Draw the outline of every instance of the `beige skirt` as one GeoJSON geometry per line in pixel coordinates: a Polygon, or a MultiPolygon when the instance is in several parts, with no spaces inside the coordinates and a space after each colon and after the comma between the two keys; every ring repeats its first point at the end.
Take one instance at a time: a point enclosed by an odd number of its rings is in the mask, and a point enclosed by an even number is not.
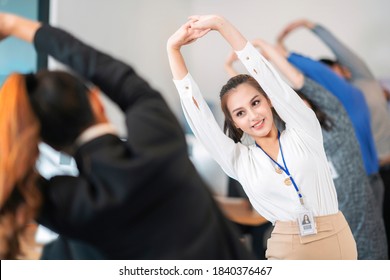
{"type": "Polygon", "coordinates": [[[343,214],[339,211],[337,214],[315,217],[316,222],[317,234],[313,235],[301,236],[299,233],[299,227],[296,221],[289,221],[285,222],[281,221],[276,222],[270,238],[267,243],[266,257],[270,260],[282,259],[299,260],[311,259],[316,260],[357,260],[357,249],[355,241],[349,226],[343,214]]]}

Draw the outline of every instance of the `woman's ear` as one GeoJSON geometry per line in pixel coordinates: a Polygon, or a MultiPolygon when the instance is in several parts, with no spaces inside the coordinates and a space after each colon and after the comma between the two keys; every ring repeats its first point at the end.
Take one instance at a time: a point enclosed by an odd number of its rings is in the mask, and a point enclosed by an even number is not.
{"type": "Polygon", "coordinates": [[[92,89],[91,87],[89,94],[89,98],[92,110],[98,124],[99,123],[103,123],[108,122],[108,118],[106,116],[104,106],[101,100],[100,95],[100,91],[97,87],[93,87],[92,89]]]}

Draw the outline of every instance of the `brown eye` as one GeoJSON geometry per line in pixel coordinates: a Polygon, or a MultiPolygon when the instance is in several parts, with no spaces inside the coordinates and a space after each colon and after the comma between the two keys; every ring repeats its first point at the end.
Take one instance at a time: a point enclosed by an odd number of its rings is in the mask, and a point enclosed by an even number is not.
{"type": "Polygon", "coordinates": [[[244,112],[243,114],[243,111],[240,111],[236,113],[236,116],[239,117],[243,116],[244,112]]]}

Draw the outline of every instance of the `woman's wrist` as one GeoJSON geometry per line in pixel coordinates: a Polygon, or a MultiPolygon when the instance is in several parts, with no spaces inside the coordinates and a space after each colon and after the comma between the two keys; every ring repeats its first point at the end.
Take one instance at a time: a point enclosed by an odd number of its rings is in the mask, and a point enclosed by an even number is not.
{"type": "Polygon", "coordinates": [[[175,44],[172,42],[168,41],[167,44],[167,50],[168,52],[175,51],[180,51],[181,47],[180,45],[176,44],[175,44]]]}
{"type": "Polygon", "coordinates": [[[213,29],[220,32],[221,31],[225,28],[228,23],[226,19],[221,16],[215,15],[213,20],[215,23],[214,27],[213,29]]]}
{"type": "Polygon", "coordinates": [[[167,51],[168,55],[172,56],[173,55],[181,54],[181,46],[167,46],[167,51]]]}

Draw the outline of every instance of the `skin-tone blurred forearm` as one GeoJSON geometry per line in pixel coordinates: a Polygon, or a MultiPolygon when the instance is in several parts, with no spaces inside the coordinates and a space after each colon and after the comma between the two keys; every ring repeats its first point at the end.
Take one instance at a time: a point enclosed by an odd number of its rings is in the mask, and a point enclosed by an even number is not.
{"type": "Polygon", "coordinates": [[[234,51],[231,51],[231,52],[228,56],[225,62],[224,67],[226,72],[228,73],[229,77],[233,77],[239,74],[234,68],[233,66],[234,62],[238,59],[237,56],[234,51]]]}
{"type": "Polygon", "coordinates": [[[299,89],[303,87],[304,81],[304,75],[287,60],[287,52],[279,50],[271,45],[260,39],[252,40],[252,44],[256,47],[260,49],[263,54],[285,77],[285,78],[289,80],[291,85],[294,89],[299,89]]]}
{"type": "Polygon", "coordinates": [[[280,33],[277,37],[277,46],[279,50],[287,51],[287,49],[284,43],[285,38],[293,31],[301,27],[304,27],[310,30],[314,28],[316,24],[308,20],[304,19],[300,19],[292,22],[285,27],[280,33]]]}
{"type": "Polygon", "coordinates": [[[4,13],[0,13],[0,39],[3,39],[9,36],[13,36],[28,42],[32,43],[36,32],[42,24],[39,22],[23,18],[16,15],[4,13]]]}
{"type": "Polygon", "coordinates": [[[197,28],[201,29],[208,28],[208,29],[218,31],[222,36],[230,45],[234,50],[229,56],[226,61],[224,67],[229,76],[232,77],[238,75],[238,72],[234,69],[233,64],[237,59],[237,55],[233,52],[242,50],[246,45],[247,41],[243,35],[228,21],[224,18],[220,16],[216,15],[209,15],[205,16],[192,16],[189,18],[194,20],[191,28],[197,28]]]}
{"type": "Polygon", "coordinates": [[[300,19],[295,21],[294,21],[287,25],[282,31],[277,38],[278,38],[277,40],[282,42],[286,36],[292,32],[293,31],[301,27],[304,27],[311,30],[312,29],[314,28],[316,24],[308,20],[304,19],[300,19]]]}

